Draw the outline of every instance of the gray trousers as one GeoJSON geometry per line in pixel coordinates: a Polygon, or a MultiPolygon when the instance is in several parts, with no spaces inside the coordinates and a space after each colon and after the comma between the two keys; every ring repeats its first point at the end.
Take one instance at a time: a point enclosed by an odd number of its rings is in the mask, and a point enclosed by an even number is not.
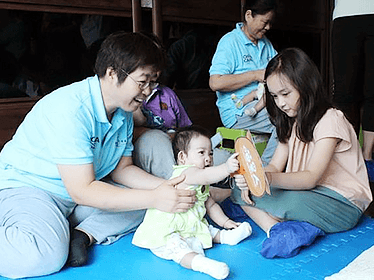
{"type": "Polygon", "coordinates": [[[122,212],[109,212],[89,207],[81,206],[40,189],[31,187],[0,189],[0,275],[10,278],[20,278],[46,275],[59,271],[64,265],[68,257],[70,236],[68,216],[73,225],[91,234],[100,244],[110,244],[122,236],[135,230],[144,218],[145,210],[122,212]]]}

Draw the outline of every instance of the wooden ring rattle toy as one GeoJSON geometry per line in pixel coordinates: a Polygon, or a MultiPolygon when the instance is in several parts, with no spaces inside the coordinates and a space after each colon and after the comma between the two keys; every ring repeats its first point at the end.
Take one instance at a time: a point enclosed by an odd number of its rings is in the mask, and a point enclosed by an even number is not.
{"type": "Polygon", "coordinates": [[[249,133],[249,137],[240,137],[236,139],[235,144],[235,150],[239,155],[237,156],[240,165],[240,169],[236,172],[243,175],[246,181],[250,191],[253,196],[259,197],[263,196],[266,191],[270,196],[270,190],[268,182],[263,168],[261,159],[257,151],[253,142],[249,139],[250,135],[249,133]]]}

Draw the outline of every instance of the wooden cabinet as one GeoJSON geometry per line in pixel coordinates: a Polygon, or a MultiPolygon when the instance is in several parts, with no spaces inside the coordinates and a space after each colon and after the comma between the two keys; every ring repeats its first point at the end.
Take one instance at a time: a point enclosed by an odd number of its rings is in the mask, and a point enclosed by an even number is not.
{"type": "Polygon", "coordinates": [[[6,142],[11,139],[17,128],[23,120],[25,116],[30,110],[35,103],[37,102],[38,98],[32,98],[21,97],[17,98],[6,98],[0,99],[0,150],[6,142]]]}
{"type": "MultiPolygon", "coordinates": [[[[139,24],[140,18],[137,16],[132,14],[133,12],[132,6],[140,7],[140,0],[122,0],[120,1],[114,0],[31,0],[0,0],[0,9],[5,10],[15,10],[38,14],[38,12],[69,14],[80,14],[99,15],[126,18],[132,18],[133,24],[133,28],[139,24]]],[[[6,142],[10,140],[15,131],[26,115],[38,99],[27,97],[19,97],[15,98],[0,98],[0,150],[6,142]]],[[[41,63],[41,61],[37,61],[34,63],[41,63]]],[[[5,20],[0,18],[0,21],[5,20]]]]}
{"type": "Polygon", "coordinates": [[[1,0],[0,3],[0,9],[7,9],[31,11],[37,11],[61,13],[93,14],[107,15],[116,16],[122,16],[131,17],[132,13],[132,5],[131,0],[123,0],[119,1],[115,0],[73,0],[75,1],[69,0],[9,0],[5,1],[1,0]]]}
{"type": "Polygon", "coordinates": [[[327,87],[329,84],[330,37],[331,16],[332,5],[330,0],[313,0],[307,1],[289,0],[280,1],[280,11],[272,28],[267,35],[278,51],[287,47],[298,47],[304,50],[313,60],[319,68],[327,87]]]}
{"type": "Polygon", "coordinates": [[[217,127],[223,126],[221,122],[218,109],[216,105],[216,93],[208,89],[191,89],[189,90],[177,90],[176,93],[180,99],[184,106],[193,124],[199,125],[205,128],[213,135],[215,132],[217,127]]]}
{"type": "Polygon", "coordinates": [[[162,20],[186,22],[190,22],[207,23],[220,25],[229,24],[229,25],[241,19],[241,0],[232,0],[228,1],[216,0],[207,0],[203,1],[199,0],[191,0],[187,1],[183,0],[161,0],[162,20]]]}
{"type": "MultiPolygon", "coordinates": [[[[242,20],[241,10],[245,0],[148,0],[151,4],[151,8],[142,8],[142,0],[37,0],[0,0],[0,9],[76,14],[83,14],[104,15],[131,19],[133,31],[152,31],[161,38],[165,40],[169,35],[168,27],[173,23],[182,24],[189,24],[219,27],[223,34],[233,29],[236,23],[242,20]]],[[[330,21],[332,5],[330,0],[311,0],[307,1],[293,0],[280,0],[281,10],[273,27],[267,35],[278,51],[286,47],[299,47],[306,51],[312,58],[319,68],[327,85],[329,85],[330,21]]],[[[207,88],[196,90],[181,90],[177,92],[187,108],[189,115],[194,122],[207,127],[221,125],[215,103],[215,94],[207,88]]],[[[26,98],[1,98],[0,103],[0,146],[9,139],[26,113],[36,101],[26,98]]]]}
{"type": "Polygon", "coordinates": [[[153,32],[161,38],[163,38],[163,22],[170,22],[189,23],[224,26],[222,25],[230,26],[234,26],[235,23],[241,20],[241,7],[243,0],[204,0],[206,1],[194,0],[187,1],[181,0],[153,0],[152,24],[153,24],[152,28],[153,32]]]}

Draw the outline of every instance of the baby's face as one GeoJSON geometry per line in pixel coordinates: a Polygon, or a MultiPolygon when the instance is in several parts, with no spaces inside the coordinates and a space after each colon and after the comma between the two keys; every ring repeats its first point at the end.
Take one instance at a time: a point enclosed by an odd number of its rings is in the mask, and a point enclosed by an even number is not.
{"type": "Polygon", "coordinates": [[[212,165],[213,159],[213,153],[211,145],[211,142],[209,138],[200,135],[191,139],[188,150],[187,155],[185,159],[185,165],[194,165],[200,168],[204,168],[212,165]]]}

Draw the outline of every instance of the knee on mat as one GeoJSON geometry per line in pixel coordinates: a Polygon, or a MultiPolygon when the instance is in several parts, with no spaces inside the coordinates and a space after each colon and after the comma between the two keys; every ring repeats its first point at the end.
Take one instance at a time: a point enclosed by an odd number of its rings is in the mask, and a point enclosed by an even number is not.
{"type": "Polygon", "coordinates": [[[303,213],[309,212],[314,210],[309,208],[306,204],[304,200],[294,197],[293,199],[289,200],[289,201],[283,210],[284,211],[283,215],[285,216],[281,217],[286,220],[303,220],[303,213]]]}
{"type": "Polygon", "coordinates": [[[38,249],[32,252],[29,250],[24,250],[24,253],[12,254],[12,256],[8,255],[6,263],[0,264],[0,275],[5,277],[12,278],[17,278],[32,277],[46,275],[51,274],[60,270],[64,266],[67,259],[68,253],[68,244],[65,246],[56,246],[61,248],[54,247],[53,250],[49,250],[41,253],[38,249]]]}

